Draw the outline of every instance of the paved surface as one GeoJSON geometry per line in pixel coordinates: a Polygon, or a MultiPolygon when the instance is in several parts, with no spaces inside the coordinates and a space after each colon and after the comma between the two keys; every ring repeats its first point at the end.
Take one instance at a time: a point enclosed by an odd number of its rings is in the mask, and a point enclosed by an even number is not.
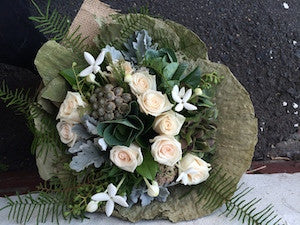
{"type": "MultiPolygon", "coordinates": [[[[278,214],[284,219],[282,224],[289,225],[299,225],[300,217],[300,173],[296,173],[294,174],[281,174],[259,175],[251,175],[247,174],[242,177],[241,182],[242,184],[244,181],[245,187],[254,187],[253,191],[247,196],[247,200],[250,200],[254,198],[262,198],[261,202],[258,206],[263,208],[271,202],[278,214]]],[[[239,225],[242,223],[236,220],[232,221],[224,216],[219,216],[222,211],[220,209],[209,216],[196,220],[185,222],[176,223],[182,225],[194,225],[198,224],[205,225],[239,225]]],[[[89,214],[90,220],[85,220],[81,223],[80,221],[72,221],[71,225],[88,225],[103,224],[108,225],[112,224],[129,225],[132,223],[122,221],[113,217],[109,218],[98,214],[89,214]]],[[[171,222],[159,220],[161,221],[143,221],[135,224],[140,225],[157,225],[155,224],[163,225],[172,224],[171,222]]],[[[13,225],[16,223],[5,221],[8,211],[6,210],[0,212],[0,219],[1,217],[0,225],[6,225],[8,224],[13,225]]],[[[6,200],[0,197],[0,208],[4,206],[6,200]]],[[[69,225],[69,222],[63,220],[59,221],[61,225],[69,225]]],[[[35,224],[35,220],[27,224],[31,225],[35,224]]],[[[52,224],[50,223],[46,223],[45,225],[52,224]]]]}

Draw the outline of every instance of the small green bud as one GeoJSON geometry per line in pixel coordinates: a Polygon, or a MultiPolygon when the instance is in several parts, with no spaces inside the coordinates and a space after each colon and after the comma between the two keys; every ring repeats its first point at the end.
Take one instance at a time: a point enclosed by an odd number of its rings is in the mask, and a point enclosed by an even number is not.
{"type": "Polygon", "coordinates": [[[74,67],[78,65],[76,64],[78,63],[74,62],[72,63],[72,67],[74,67]]]}

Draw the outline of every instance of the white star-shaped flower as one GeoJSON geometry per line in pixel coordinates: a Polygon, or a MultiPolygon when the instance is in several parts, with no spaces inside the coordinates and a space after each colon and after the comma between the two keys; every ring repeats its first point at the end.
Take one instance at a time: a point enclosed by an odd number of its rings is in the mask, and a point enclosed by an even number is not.
{"type": "Polygon", "coordinates": [[[100,66],[102,63],[104,59],[105,55],[107,52],[106,50],[102,50],[101,52],[96,59],[89,53],[88,52],[84,52],[84,57],[86,61],[87,61],[90,66],[89,66],[80,72],[79,76],[81,77],[85,77],[93,73],[94,74],[95,74],[100,71],[100,66]]]}
{"type": "Polygon", "coordinates": [[[188,183],[188,175],[191,174],[189,175],[194,174],[198,173],[197,172],[195,169],[191,168],[187,170],[180,173],[180,174],[176,180],[176,182],[182,181],[181,182],[182,184],[187,185],[188,183]]]}
{"type": "Polygon", "coordinates": [[[182,87],[179,92],[179,88],[178,85],[175,85],[172,90],[172,97],[174,101],[178,103],[175,108],[175,111],[179,112],[183,110],[183,108],[187,109],[188,110],[197,110],[197,107],[189,103],[188,102],[192,95],[192,89],[188,89],[185,93],[185,89],[186,88],[182,87]]]}
{"type": "Polygon", "coordinates": [[[94,195],[91,197],[92,201],[97,202],[105,201],[107,202],[105,208],[106,215],[109,217],[112,213],[114,208],[114,204],[116,203],[124,207],[128,207],[129,206],[126,201],[126,197],[124,197],[117,195],[117,189],[113,184],[109,184],[106,191],[104,192],[98,193],[94,195]]]}

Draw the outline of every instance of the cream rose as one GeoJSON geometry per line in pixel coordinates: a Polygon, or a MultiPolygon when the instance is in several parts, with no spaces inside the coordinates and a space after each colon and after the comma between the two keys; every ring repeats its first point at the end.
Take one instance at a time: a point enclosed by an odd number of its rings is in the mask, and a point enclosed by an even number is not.
{"type": "Polygon", "coordinates": [[[87,105],[86,104],[82,99],[79,93],[75,92],[71,92],[69,91],[65,99],[61,105],[56,119],[61,119],[65,121],[67,121],[71,123],[79,123],[80,121],[80,117],[78,109],[78,107],[84,107],[87,105]]]}
{"type": "Polygon", "coordinates": [[[192,154],[188,153],[182,159],[179,164],[179,176],[177,180],[177,181],[181,181],[184,185],[195,185],[200,183],[206,180],[209,176],[209,172],[211,169],[211,165],[200,158],[192,154]]]}
{"type": "Polygon", "coordinates": [[[157,133],[172,136],[178,135],[185,120],[185,117],[180,114],[176,113],[173,111],[167,111],[156,117],[153,124],[153,128],[157,133]]]}
{"type": "Polygon", "coordinates": [[[149,70],[141,70],[139,71],[138,71],[133,74],[132,73],[131,79],[129,83],[132,93],[138,96],[138,95],[142,95],[144,93],[148,90],[155,90],[156,92],[156,79],[154,75],[150,75],[148,71],[149,70]]]}
{"type": "Polygon", "coordinates": [[[137,100],[139,104],[140,108],[141,111],[148,115],[149,114],[156,117],[157,116],[158,116],[162,113],[171,109],[173,105],[169,102],[167,95],[163,95],[161,92],[152,90],[148,90],[138,97],[137,95],[137,100]]]}
{"type": "Polygon", "coordinates": [[[73,146],[77,138],[77,135],[73,132],[72,131],[73,124],[70,123],[65,121],[59,121],[61,122],[57,123],[57,129],[62,143],[66,144],[70,147],[74,147],[73,146]]]}
{"type": "Polygon", "coordinates": [[[114,164],[120,168],[129,172],[134,172],[137,166],[141,165],[143,161],[143,156],[141,152],[141,148],[134,144],[132,144],[128,147],[124,146],[114,146],[110,151],[110,159],[114,164]]]}
{"type": "Polygon", "coordinates": [[[181,159],[182,155],[181,143],[177,141],[174,137],[165,135],[159,135],[161,136],[157,136],[153,139],[149,141],[153,143],[151,146],[151,153],[155,161],[156,161],[161,164],[169,166],[173,166],[181,159]]]}

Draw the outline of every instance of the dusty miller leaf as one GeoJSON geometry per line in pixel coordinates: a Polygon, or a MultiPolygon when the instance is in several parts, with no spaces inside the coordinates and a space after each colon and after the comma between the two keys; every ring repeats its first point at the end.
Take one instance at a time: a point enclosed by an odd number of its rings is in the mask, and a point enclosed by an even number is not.
{"type": "Polygon", "coordinates": [[[77,172],[79,172],[83,170],[89,166],[93,164],[97,169],[101,166],[105,159],[103,154],[91,141],[87,141],[87,143],[85,143],[81,142],[81,144],[77,144],[77,142],[73,147],[71,151],[69,148],[69,152],[77,152],[77,156],[73,156],[71,163],[70,161],[70,168],[76,171],[77,172]]]}
{"type": "Polygon", "coordinates": [[[86,140],[92,137],[92,136],[82,124],[75,124],[72,129],[73,132],[77,134],[78,137],[86,140]]]}
{"type": "Polygon", "coordinates": [[[92,117],[88,115],[84,115],[82,118],[82,122],[85,127],[89,133],[94,134],[92,135],[97,135],[98,133],[97,129],[98,121],[96,120],[92,117]]]}

